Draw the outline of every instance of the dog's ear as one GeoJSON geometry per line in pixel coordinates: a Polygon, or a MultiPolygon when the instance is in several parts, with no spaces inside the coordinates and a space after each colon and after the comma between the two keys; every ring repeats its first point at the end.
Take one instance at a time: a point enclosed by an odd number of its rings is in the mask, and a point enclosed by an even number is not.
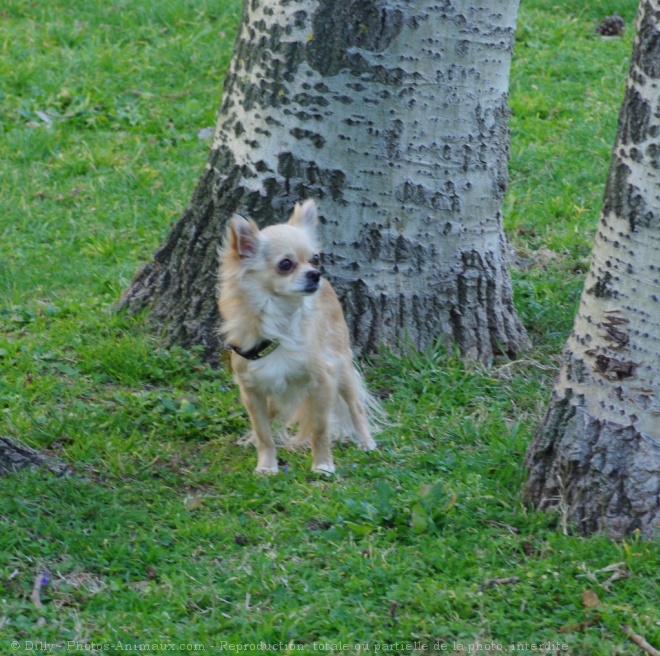
{"type": "Polygon", "coordinates": [[[229,222],[227,233],[227,239],[231,249],[242,259],[254,257],[258,253],[259,247],[259,229],[255,222],[251,220],[247,220],[238,215],[234,215],[229,222]]]}
{"type": "Polygon", "coordinates": [[[306,230],[314,235],[318,220],[318,214],[316,205],[314,199],[309,199],[300,204],[301,203],[296,203],[293,214],[289,220],[289,224],[306,230]]]}

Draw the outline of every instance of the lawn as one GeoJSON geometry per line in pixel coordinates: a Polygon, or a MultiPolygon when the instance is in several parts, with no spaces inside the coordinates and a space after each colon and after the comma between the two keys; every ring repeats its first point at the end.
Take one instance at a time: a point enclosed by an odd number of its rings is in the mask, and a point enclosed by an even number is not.
{"type": "Polygon", "coordinates": [[[588,261],[629,61],[635,0],[525,0],[521,9],[512,77],[510,185],[505,202],[505,227],[516,253],[513,271],[517,306],[534,345],[516,362],[501,362],[489,369],[463,364],[453,353],[438,349],[397,358],[384,352],[364,368],[396,426],[385,430],[375,454],[342,447],[336,451],[337,475],[330,480],[311,474],[307,452],[283,452],[286,470],[276,477],[255,477],[253,452],[234,443],[249,425],[230,375],[201,363],[198,353],[164,348],[139,317],[116,315],[112,305],[182,212],[204,166],[209,146],[197,133],[213,125],[240,11],[240,1],[38,0],[5,0],[0,13],[0,435],[17,439],[70,463],[75,473],[66,479],[27,470],[0,480],[0,653],[73,652],[181,649],[214,653],[279,646],[318,652],[345,647],[369,651],[567,653],[576,656],[640,655],[621,627],[625,623],[660,647],[660,549],[634,535],[619,543],[600,536],[582,538],[562,529],[561,517],[531,512],[522,501],[523,456],[548,399],[562,346],[570,330],[588,261]],[[603,39],[594,32],[599,19],[617,10],[629,25],[623,38],[603,39]]]}

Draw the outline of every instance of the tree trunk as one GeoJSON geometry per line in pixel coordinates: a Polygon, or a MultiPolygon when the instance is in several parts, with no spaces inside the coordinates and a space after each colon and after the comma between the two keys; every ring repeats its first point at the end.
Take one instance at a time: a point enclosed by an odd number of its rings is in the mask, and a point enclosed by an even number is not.
{"type": "Polygon", "coordinates": [[[203,344],[209,356],[217,352],[216,253],[227,220],[235,212],[248,215],[264,225],[287,220],[295,201],[311,197],[318,199],[324,245],[324,270],[341,299],[357,352],[372,352],[381,344],[397,346],[406,339],[422,350],[440,337],[456,341],[465,355],[488,362],[496,353],[516,354],[527,338],[513,307],[500,210],[507,177],[508,139],[507,88],[518,0],[417,0],[405,4],[391,0],[293,0],[286,2],[246,0],[209,161],[189,206],[151,262],[138,272],[119,304],[135,312],[146,305],[174,342],[203,344]]]}
{"type": "Polygon", "coordinates": [[[657,0],[641,0],[637,21],[637,31],[630,70],[592,260],[572,333],[566,345],[562,365],[547,415],[537,432],[526,457],[530,473],[525,495],[540,509],[560,508],[566,520],[573,520],[579,532],[603,531],[617,538],[638,529],[647,536],[657,535],[660,524],[660,198],[660,6],[657,0]]]}
{"type": "Polygon", "coordinates": [[[66,464],[50,459],[42,454],[26,446],[17,443],[4,437],[0,437],[0,476],[10,474],[24,468],[30,467],[34,469],[39,468],[44,468],[58,475],[64,475],[70,472],[66,464]]]}

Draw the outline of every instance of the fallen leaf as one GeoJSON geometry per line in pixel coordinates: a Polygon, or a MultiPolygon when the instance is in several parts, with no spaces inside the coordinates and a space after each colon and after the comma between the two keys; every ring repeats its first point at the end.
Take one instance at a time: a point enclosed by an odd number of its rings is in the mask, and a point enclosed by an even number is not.
{"type": "Polygon", "coordinates": [[[36,115],[45,123],[50,126],[51,124],[52,126],[52,120],[45,112],[39,111],[35,111],[36,115]]]}
{"type": "Polygon", "coordinates": [[[215,133],[215,127],[206,127],[198,130],[197,136],[200,141],[212,141],[215,133]]]}
{"type": "Polygon", "coordinates": [[[203,505],[203,499],[197,496],[189,496],[184,499],[184,506],[187,510],[192,511],[197,509],[203,505]]]}
{"type": "Polygon", "coordinates": [[[582,596],[582,603],[585,608],[589,608],[593,609],[598,607],[602,603],[595,592],[588,589],[583,591],[582,596]]]}

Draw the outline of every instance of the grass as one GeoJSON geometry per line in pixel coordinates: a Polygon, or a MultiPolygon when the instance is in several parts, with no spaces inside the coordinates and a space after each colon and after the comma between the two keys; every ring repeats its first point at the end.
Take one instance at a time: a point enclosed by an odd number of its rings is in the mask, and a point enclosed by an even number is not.
{"type": "Polygon", "coordinates": [[[8,0],[2,8],[0,75],[0,235],[0,432],[72,462],[77,473],[66,480],[28,471],[0,479],[0,652],[24,653],[37,641],[61,644],[60,651],[159,643],[203,645],[208,654],[240,644],[288,643],[319,652],[326,642],[402,651],[425,644],[447,653],[492,650],[498,645],[524,653],[551,642],[576,655],[640,654],[619,627],[625,622],[658,647],[660,628],[657,599],[660,559],[657,547],[634,536],[622,542],[563,534],[558,516],[531,513],[521,501],[523,455],[547,400],[560,350],[570,328],[588,259],[628,64],[632,35],[605,41],[593,33],[597,20],[617,10],[630,25],[636,2],[528,0],[521,9],[511,88],[511,182],[505,205],[506,227],[522,265],[514,270],[516,303],[535,345],[522,360],[488,369],[463,365],[454,354],[437,349],[397,359],[384,353],[365,372],[400,428],[387,431],[376,454],[338,449],[338,476],[326,481],[309,473],[309,453],[282,453],[288,468],[276,479],[253,476],[254,454],[234,444],[248,424],[228,374],[205,367],[194,352],[162,348],[140,321],[113,314],[112,304],[181,213],[205,162],[208,145],[197,138],[198,130],[213,125],[239,14],[239,3],[169,0],[157,3],[8,0]],[[47,573],[38,610],[29,595],[40,572],[47,573]],[[617,563],[630,577],[609,583],[606,567],[617,563]],[[511,577],[519,582],[483,587],[487,580],[511,577]],[[583,596],[589,589],[598,595],[599,605],[583,596]]]}

